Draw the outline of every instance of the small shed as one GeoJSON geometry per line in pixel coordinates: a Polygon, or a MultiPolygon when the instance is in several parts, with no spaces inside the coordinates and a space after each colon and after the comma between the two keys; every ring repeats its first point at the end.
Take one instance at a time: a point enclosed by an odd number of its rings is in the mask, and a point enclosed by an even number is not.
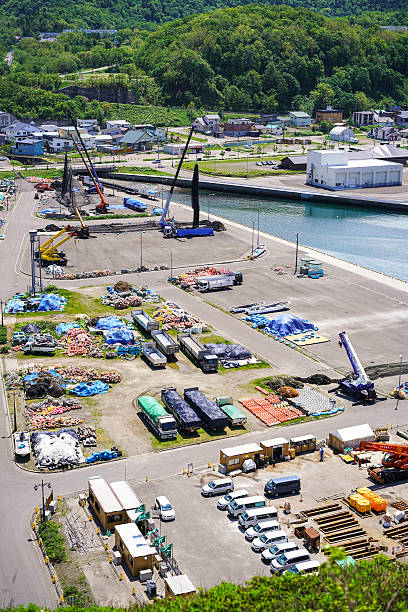
{"type": "Polygon", "coordinates": [[[341,429],[329,433],[329,446],[335,450],[342,452],[347,448],[351,448],[353,449],[358,448],[362,441],[375,441],[375,435],[368,423],[341,429]]]}
{"type": "Polygon", "coordinates": [[[194,594],[196,591],[195,587],[187,576],[183,574],[179,574],[181,575],[171,576],[164,579],[165,585],[165,597],[185,597],[194,594]]]}
{"type": "Polygon", "coordinates": [[[302,171],[306,172],[307,164],[307,160],[306,156],[300,155],[294,155],[288,156],[283,158],[280,163],[280,168],[295,171],[302,171]]]}
{"type": "Polygon", "coordinates": [[[140,571],[147,569],[153,571],[154,558],[156,553],[156,549],[150,546],[149,542],[145,539],[138,528],[135,523],[128,523],[117,525],[115,531],[115,544],[130,571],[133,576],[138,576],[140,571]]]}
{"type": "Polygon", "coordinates": [[[295,450],[295,455],[316,450],[316,437],[312,435],[302,435],[304,436],[295,437],[290,439],[290,443],[291,447],[295,450]]]}
{"type": "Polygon", "coordinates": [[[276,438],[262,441],[260,443],[264,455],[267,460],[272,461],[270,460],[278,461],[283,460],[285,456],[289,455],[289,441],[281,436],[280,438],[276,438]]]}
{"type": "Polygon", "coordinates": [[[227,473],[236,469],[241,469],[243,462],[247,459],[251,459],[255,461],[259,460],[261,454],[263,454],[263,450],[260,445],[253,443],[226,448],[220,450],[220,465],[224,467],[223,471],[227,473]]]}

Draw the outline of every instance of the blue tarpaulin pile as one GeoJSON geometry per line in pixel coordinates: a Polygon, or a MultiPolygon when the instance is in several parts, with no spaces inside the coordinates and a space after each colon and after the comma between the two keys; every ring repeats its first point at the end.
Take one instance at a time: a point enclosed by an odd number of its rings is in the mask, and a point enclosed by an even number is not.
{"type": "Polygon", "coordinates": [[[114,328],[105,334],[105,342],[108,344],[113,344],[130,345],[134,343],[134,337],[132,331],[126,328],[114,328]]]}
{"type": "Polygon", "coordinates": [[[112,315],[108,317],[101,317],[98,321],[95,326],[96,329],[105,330],[111,330],[117,328],[121,328],[126,327],[126,324],[122,321],[115,315],[112,315]]]}
{"type": "Polygon", "coordinates": [[[13,313],[24,312],[25,302],[18,298],[11,298],[7,303],[5,309],[5,313],[13,313]]]}
{"type": "Polygon", "coordinates": [[[282,337],[316,330],[317,329],[314,324],[306,320],[292,314],[284,313],[271,320],[263,315],[254,315],[246,317],[246,320],[252,323],[253,328],[261,327],[263,330],[272,335],[276,335],[282,337]]]}
{"type": "Polygon", "coordinates": [[[57,326],[56,331],[57,335],[59,336],[66,333],[71,329],[78,328],[81,326],[77,323],[72,322],[70,323],[61,323],[57,326]]]}
{"type": "Polygon", "coordinates": [[[64,310],[66,303],[66,298],[62,296],[56,294],[50,293],[42,296],[41,300],[38,306],[38,311],[57,311],[64,310]]]}
{"type": "Polygon", "coordinates": [[[97,462],[95,461],[101,461],[110,460],[115,458],[118,456],[116,452],[106,449],[105,450],[100,452],[94,451],[90,456],[85,459],[86,464],[97,462]]]}
{"type": "Polygon", "coordinates": [[[109,389],[109,385],[101,381],[97,380],[98,381],[87,382],[83,382],[76,385],[71,389],[70,393],[74,395],[83,396],[91,396],[106,393],[109,389]]]}

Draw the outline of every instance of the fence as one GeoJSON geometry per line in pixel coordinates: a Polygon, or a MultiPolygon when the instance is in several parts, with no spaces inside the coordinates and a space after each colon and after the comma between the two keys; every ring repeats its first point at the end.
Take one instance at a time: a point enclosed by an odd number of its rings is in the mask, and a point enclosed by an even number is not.
{"type": "Polygon", "coordinates": [[[32,529],[34,533],[38,546],[41,552],[47,569],[50,575],[51,580],[56,592],[59,602],[60,606],[66,606],[63,595],[63,590],[54,567],[48,557],[47,552],[40,536],[38,526],[38,519],[40,518],[40,514],[37,507],[32,514],[32,529]]]}

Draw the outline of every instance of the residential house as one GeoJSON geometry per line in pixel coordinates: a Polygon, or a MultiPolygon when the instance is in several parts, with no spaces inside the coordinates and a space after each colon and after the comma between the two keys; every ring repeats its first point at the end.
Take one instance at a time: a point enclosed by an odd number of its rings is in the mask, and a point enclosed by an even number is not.
{"type": "Polygon", "coordinates": [[[12,114],[8,112],[0,111],[0,129],[6,128],[7,127],[11,125],[17,119],[12,114]]]}
{"type": "Polygon", "coordinates": [[[37,126],[30,123],[26,123],[16,120],[11,125],[7,126],[4,130],[6,141],[11,143],[17,139],[22,138],[24,139],[31,136],[35,133],[42,133],[42,129],[37,126]]]}
{"type": "Polygon", "coordinates": [[[395,124],[398,126],[404,127],[408,127],[408,111],[402,110],[404,111],[399,111],[395,116],[395,124]]]}
{"type": "Polygon", "coordinates": [[[316,120],[315,118],[316,123],[321,123],[322,121],[326,121],[329,123],[339,123],[343,121],[343,111],[334,109],[329,105],[325,108],[327,109],[316,110],[316,120]]]}
{"type": "Polygon", "coordinates": [[[359,141],[355,137],[354,131],[350,127],[346,126],[337,126],[332,129],[329,133],[329,139],[334,141],[341,142],[353,143],[357,143],[359,141]]]}
{"type": "Polygon", "coordinates": [[[278,123],[272,123],[266,125],[266,133],[276,136],[281,136],[283,132],[282,124],[278,123]]]}
{"type": "Polygon", "coordinates": [[[88,131],[84,128],[72,126],[62,126],[58,128],[58,131],[61,137],[65,138],[69,138],[77,140],[78,138],[77,133],[77,129],[81,136],[81,137],[86,134],[88,134],[88,131]]]}
{"type": "Polygon", "coordinates": [[[133,151],[143,151],[151,148],[152,140],[153,140],[151,134],[149,134],[147,130],[141,129],[130,129],[124,134],[120,140],[120,146],[123,148],[130,149],[133,151]]]}
{"type": "Polygon", "coordinates": [[[357,111],[353,113],[353,123],[358,126],[362,126],[371,125],[374,123],[374,112],[372,111],[357,111]]]}
{"type": "Polygon", "coordinates": [[[298,127],[309,127],[311,124],[311,117],[308,113],[301,111],[290,111],[289,113],[289,117],[293,126],[298,127]]]}
{"type": "Polygon", "coordinates": [[[98,119],[79,119],[78,117],[77,122],[77,127],[85,129],[89,133],[97,133],[99,129],[98,123],[98,119]]]}
{"type": "Polygon", "coordinates": [[[277,116],[276,120],[273,123],[281,126],[283,129],[290,126],[292,122],[290,117],[288,116],[277,116]]]}
{"type": "Polygon", "coordinates": [[[368,137],[384,141],[395,141],[400,140],[400,136],[397,128],[392,126],[373,126],[371,130],[367,134],[368,137]]]}
{"type": "Polygon", "coordinates": [[[27,139],[25,140],[20,140],[12,146],[11,151],[14,155],[41,156],[44,152],[43,141],[40,139],[27,139]]]}
{"type": "Polygon", "coordinates": [[[54,124],[42,124],[38,127],[45,133],[54,133],[58,132],[58,126],[54,124]]]}
{"type": "Polygon", "coordinates": [[[376,124],[382,126],[393,126],[394,124],[394,114],[392,113],[388,113],[384,111],[375,111],[374,109],[373,114],[373,122],[374,126],[376,124]]]}
{"type": "Polygon", "coordinates": [[[43,135],[43,140],[46,150],[52,153],[57,153],[63,151],[63,152],[72,150],[74,147],[72,138],[67,138],[61,137],[58,131],[53,132],[45,132],[43,135]]]}
{"type": "Polygon", "coordinates": [[[275,123],[277,119],[277,114],[275,113],[261,113],[260,116],[260,123],[265,124],[263,125],[271,124],[275,123]]]}
{"type": "Polygon", "coordinates": [[[351,160],[348,151],[316,150],[310,150],[307,154],[307,165],[306,184],[334,191],[340,190],[379,187],[401,185],[403,165],[398,163],[390,162],[378,159],[351,160]]]}
{"type": "Polygon", "coordinates": [[[225,123],[223,127],[225,136],[231,136],[235,137],[246,136],[256,137],[260,135],[260,131],[255,129],[253,125],[252,120],[245,118],[240,118],[238,119],[230,119],[225,123]]]}
{"type": "Polygon", "coordinates": [[[131,125],[128,121],[124,120],[110,120],[106,121],[106,129],[108,130],[113,128],[122,129],[120,128],[125,128],[126,130],[130,129],[130,125],[131,125]]]}
{"type": "Polygon", "coordinates": [[[113,142],[112,138],[113,137],[108,134],[99,134],[94,137],[94,143],[97,151],[101,150],[106,150],[110,148],[112,148],[113,142]]]}
{"type": "Polygon", "coordinates": [[[218,137],[223,137],[223,132],[220,126],[220,118],[218,114],[207,114],[202,117],[198,117],[192,124],[196,131],[218,137]]]}

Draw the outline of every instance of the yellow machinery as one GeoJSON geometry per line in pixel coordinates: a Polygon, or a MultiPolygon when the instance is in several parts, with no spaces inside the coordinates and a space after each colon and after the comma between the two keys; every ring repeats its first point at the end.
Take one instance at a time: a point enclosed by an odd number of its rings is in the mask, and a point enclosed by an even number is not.
{"type": "Polygon", "coordinates": [[[41,259],[41,265],[45,266],[53,263],[58,264],[63,266],[67,264],[67,259],[65,253],[61,251],[58,251],[58,247],[74,237],[78,237],[78,230],[70,226],[67,226],[63,228],[56,234],[50,238],[40,246],[39,252],[36,253],[36,259],[41,259]]]}

